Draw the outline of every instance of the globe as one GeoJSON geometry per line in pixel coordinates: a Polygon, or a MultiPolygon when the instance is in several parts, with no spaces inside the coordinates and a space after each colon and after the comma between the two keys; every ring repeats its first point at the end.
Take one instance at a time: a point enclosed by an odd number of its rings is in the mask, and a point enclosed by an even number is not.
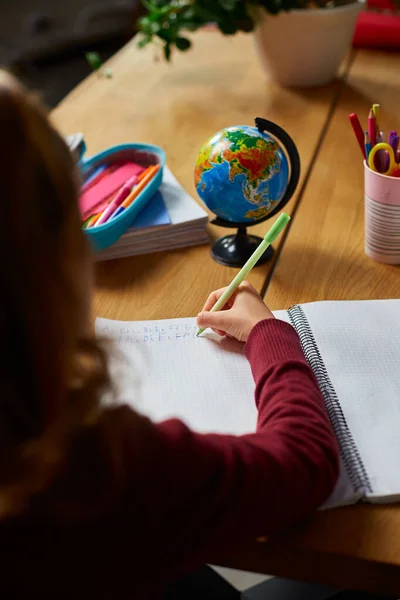
{"type": "Polygon", "coordinates": [[[267,133],[250,126],[234,126],[222,130],[209,139],[201,148],[195,165],[195,183],[198,194],[208,208],[221,219],[235,223],[249,224],[265,217],[277,207],[282,199],[288,186],[289,174],[288,160],[275,139],[267,133]]]}

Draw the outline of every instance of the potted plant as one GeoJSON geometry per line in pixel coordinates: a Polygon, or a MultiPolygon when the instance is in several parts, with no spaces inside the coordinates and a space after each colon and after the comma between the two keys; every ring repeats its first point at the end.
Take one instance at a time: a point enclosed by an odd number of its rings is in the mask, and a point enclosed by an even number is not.
{"type": "Polygon", "coordinates": [[[140,39],[138,44],[142,47],[158,38],[162,41],[166,60],[170,59],[173,47],[185,52],[192,45],[186,34],[211,23],[215,23],[223,34],[232,35],[239,31],[249,32],[254,31],[256,44],[262,63],[269,76],[283,86],[294,87],[311,87],[325,84],[334,79],[340,64],[350,47],[357,17],[364,0],[146,0],[142,0],[147,12],[139,21],[140,39]]]}

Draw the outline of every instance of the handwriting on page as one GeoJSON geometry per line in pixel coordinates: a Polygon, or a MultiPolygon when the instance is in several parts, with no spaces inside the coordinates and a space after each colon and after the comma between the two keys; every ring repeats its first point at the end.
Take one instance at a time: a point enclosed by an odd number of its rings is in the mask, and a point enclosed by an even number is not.
{"type": "MultiPolygon", "coordinates": [[[[122,326],[113,332],[115,337],[121,345],[125,345],[145,343],[160,343],[168,341],[183,341],[196,338],[197,328],[196,324],[186,324],[180,323],[164,325],[156,323],[151,325],[142,325],[122,326]]],[[[111,332],[108,326],[102,328],[103,335],[109,335],[111,332]]]]}
{"type": "Polygon", "coordinates": [[[202,337],[196,338],[197,329],[195,318],[135,322],[110,320],[98,318],[96,322],[96,333],[112,339],[119,352],[111,355],[111,366],[114,380],[117,385],[120,400],[157,422],[172,418],[181,419],[195,431],[234,434],[249,433],[255,430],[257,419],[257,412],[254,400],[254,384],[249,364],[244,354],[242,345],[230,339],[221,337],[210,330],[202,337]],[[121,361],[121,355],[126,359],[121,361]]]}

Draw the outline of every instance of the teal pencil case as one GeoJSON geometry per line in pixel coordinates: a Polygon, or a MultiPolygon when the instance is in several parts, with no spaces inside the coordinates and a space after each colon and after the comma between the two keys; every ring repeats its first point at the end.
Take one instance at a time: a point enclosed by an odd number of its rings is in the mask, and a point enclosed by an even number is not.
{"type": "Polygon", "coordinates": [[[156,145],[138,144],[133,143],[114,146],[88,159],[82,156],[78,164],[81,170],[84,180],[88,179],[100,166],[105,164],[109,166],[126,162],[132,162],[146,168],[155,165],[160,165],[160,168],[156,174],[140,193],[130,206],[119,215],[104,224],[83,230],[90,240],[94,252],[98,252],[114,244],[126,231],[140,212],[154,196],[161,184],[166,160],[165,151],[156,145]]]}

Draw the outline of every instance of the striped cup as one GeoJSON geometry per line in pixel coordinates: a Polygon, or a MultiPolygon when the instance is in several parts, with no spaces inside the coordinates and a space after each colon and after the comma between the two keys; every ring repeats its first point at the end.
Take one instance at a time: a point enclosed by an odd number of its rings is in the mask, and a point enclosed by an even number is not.
{"type": "Polygon", "coordinates": [[[371,170],[364,161],[365,203],[365,252],[367,256],[377,261],[388,264],[400,264],[400,178],[386,176],[371,170]]]}

